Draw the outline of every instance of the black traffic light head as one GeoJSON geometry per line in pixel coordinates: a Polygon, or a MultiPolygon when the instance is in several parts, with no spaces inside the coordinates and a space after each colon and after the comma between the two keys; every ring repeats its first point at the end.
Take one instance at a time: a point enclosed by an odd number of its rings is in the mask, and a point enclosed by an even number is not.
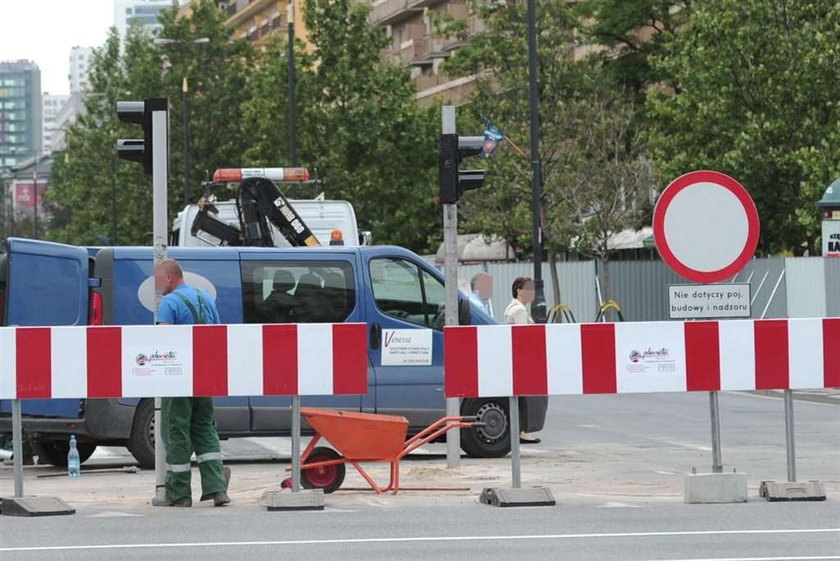
{"type": "Polygon", "coordinates": [[[168,111],[168,98],[152,98],[142,101],[117,101],[117,113],[120,121],[128,123],[142,125],[144,132],[144,139],[120,139],[116,142],[119,158],[142,163],[147,174],[152,174],[153,132],[152,115],[154,111],[168,111]]]}
{"type": "Polygon", "coordinates": [[[477,136],[458,136],[454,134],[444,134],[440,136],[439,153],[439,175],[440,187],[439,198],[441,204],[453,204],[457,202],[465,191],[480,188],[483,184],[485,176],[484,170],[459,170],[459,165],[462,159],[480,154],[482,150],[483,137],[477,136]]]}

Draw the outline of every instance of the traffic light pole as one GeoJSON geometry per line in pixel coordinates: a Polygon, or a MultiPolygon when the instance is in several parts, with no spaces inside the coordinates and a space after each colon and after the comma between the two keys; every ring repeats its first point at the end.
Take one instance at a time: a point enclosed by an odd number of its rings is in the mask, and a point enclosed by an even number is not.
{"type": "MultiPolygon", "coordinates": [[[[445,304],[445,313],[446,325],[458,325],[458,320],[457,267],[458,263],[457,246],[457,203],[443,204],[444,238],[444,266],[446,299],[445,304]]],[[[460,429],[452,429],[447,434],[447,468],[460,468],[460,429]]],[[[442,134],[456,134],[455,106],[442,106],[442,134]]],[[[456,417],[460,415],[460,398],[446,398],[446,416],[451,417],[456,417]]]]}
{"type": "MultiPolygon", "coordinates": [[[[152,112],[152,132],[153,138],[152,161],[153,203],[153,225],[154,263],[155,267],[167,257],[167,184],[168,162],[168,110],[157,110],[152,112]]],[[[155,431],[155,496],[161,498],[165,497],[165,483],[166,473],[165,450],[162,437],[161,404],[161,398],[157,397],[154,401],[155,411],[154,415],[155,431]]],[[[156,286],[155,293],[155,319],[156,321],[161,297],[161,293],[156,286]]]]}

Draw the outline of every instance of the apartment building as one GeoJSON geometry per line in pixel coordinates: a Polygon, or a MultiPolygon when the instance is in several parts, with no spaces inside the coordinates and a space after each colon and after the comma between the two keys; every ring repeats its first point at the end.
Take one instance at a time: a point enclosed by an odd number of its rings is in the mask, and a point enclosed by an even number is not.
{"type": "Polygon", "coordinates": [[[40,68],[33,62],[25,60],[15,61],[0,62],[0,167],[5,168],[15,167],[23,160],[34,157],[36,153],[42,151],[42,112],[40,68]]]}
{"type": "Polygon", "coordinates": [[[90,47],[73,46],[69,55],[70,70],[68,76],[71,94],[79,92],[88,91],[89,87],[88,77],[93,56],[94,49],[90,47]]]}
{"type": "Polygon", "coordinates": [[[148,32],[154,33],[162,27],[158,21],[158,15],[164,10],[172,7],[174,0],[114,0],[114,25],[118,29],[120,36],[124,38],[128,29],[132,25],[137,25],[148,32]]]}
{"type": "Polygon", "coordinates": [[[69,95],[59,95],[44,93],[42,97],[42,140],[43,152],[47,154],[51,153],[53,149],[53,140],[58,127],[58,123],[57,118],[62,109],[69,98],[69,95]]]}
{"type": "Polygon", "coordinates": [[[471,9],[467,0],[372,0],[371,23],[382,28],[391,43],[382,56],[393,63],[407,67],[418,88],[417,100],[422,104],[438,98],[456,104],[462,103],[474,88],[474,77],[450,78],[441,71],[441,66],[463,43],[456,37],[443,35],[437,32],[435,25],[443,16],[466,22],[469,35],[484,30],[484,22],[471,9]]]}
{"type": "MultiPolygon", "coordinates": [[[[384,59],[407,68],[418,89],[417,100],[421,103],[429,103],[437,97],[456,104],[465,100],[474,87],[474,77],[450,78],[441,72],[441,64],[462,44],[457,38],[444,36],[436,32],[435,22],[443,15],[467,22],[469,34],[484,30],[483,22],[470,8],[467,0],[352,0],[358,3],[369,3],[371,7],[370,23],[380,27],[389,40],[389,46],[381,53],[384,59]]],[[[226,23],[233,28],[236,37],[244,38],[261,45],[272,35],[287,32],[289,3],[294,4],[295,38],[307,42],[307,35],[302,13],[306,8],[306,0],[213,0],[218,8],[227,16],[226,23]]],[[[190,7],[187,3],[180,12],[184,15],[189,13],[190,7]]]]}

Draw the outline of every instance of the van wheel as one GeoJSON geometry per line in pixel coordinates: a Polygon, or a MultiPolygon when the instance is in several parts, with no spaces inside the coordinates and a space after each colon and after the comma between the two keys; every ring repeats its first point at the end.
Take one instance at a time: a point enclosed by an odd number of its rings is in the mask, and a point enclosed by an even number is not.
{"type": "MultiPolygon", "coordinates": [[[[67,467],[68,463],[69,441],[61,440],[49,440],[45,441],[38,441],[32,442],[33,453],[39,457],[39,463],[47,463],[59,467],[67,467]]],[[[81,464],[91,457],[96,448],[96,444],[92,443],[83,443],[77,442],[77,448],[79,455],[81,464]]]]}
{"type": "Polygon", "coordinates": [[[481,400],[469,399],[464,401],[461,412],[465,416],[475,416],[479,422],[484,422],[485,426],[461,431],[461,448],[469,457],[486,458],[503,457],[510,452],[510,424],[507,404],[498,399],[489,399],[481,400]]]}
{"type": "Polygon", "coordinates": [[[136,409],[134,419],[128,441],[128,449],[142,468],[147,469],[154,469],[155,465],[155,435],[154,412],[154,404],[153,400],[142,400],[136,409]]]}

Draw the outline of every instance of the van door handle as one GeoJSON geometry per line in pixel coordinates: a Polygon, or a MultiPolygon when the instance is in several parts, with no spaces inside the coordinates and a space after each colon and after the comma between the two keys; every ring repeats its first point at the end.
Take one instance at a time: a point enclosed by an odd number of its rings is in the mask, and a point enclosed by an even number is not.
{"type": "Polygon", "coordinates": [[[381,344],[381,327],[379,323],[374,323],[371,325],[370,336],[370,349],[379,349],[381,344]]]}

